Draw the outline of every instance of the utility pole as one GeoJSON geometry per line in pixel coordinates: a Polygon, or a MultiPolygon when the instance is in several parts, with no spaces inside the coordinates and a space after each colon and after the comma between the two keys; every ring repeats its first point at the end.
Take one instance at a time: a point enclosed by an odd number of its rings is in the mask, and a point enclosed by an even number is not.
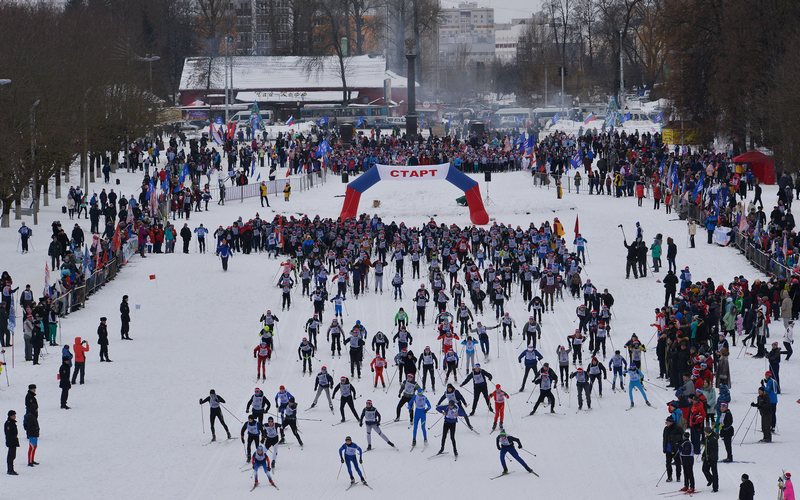
{"type": "Polygon", "coordinates": [[[544,69],[545,71],[544,77],[545,79],[544,85],[545,103],[545,107],[549,106],[548,105],[548,68],[546,64],[545,65],[544,69]]]}
{"type": "Polygon", "coordinates": [[[564,85],[565,71],[565,67],[561,65],[560,69],[561,77],[561,110],[562,114],[564,113],[565,109],[564,94],[565,90],[564,85]]]}

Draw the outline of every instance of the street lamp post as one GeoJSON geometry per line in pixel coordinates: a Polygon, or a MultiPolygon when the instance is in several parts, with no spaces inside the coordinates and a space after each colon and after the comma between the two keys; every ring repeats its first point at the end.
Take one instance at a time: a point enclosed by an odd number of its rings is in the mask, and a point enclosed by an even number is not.
{"type": "Polygon", "coordinates": [[[620,75],[619,106],[621,110],[623,109],[624,91],[624,79],[623,56],[623,30],[619,30],[619,48],[620,56],[619,54],[620,75]]]}
{"type": "Polygon", "coordinates": [[[148,54],[144,57],[136,56],[136,60],[148,63],[149,87],[149,92],[152,93],[152,63],[160,60],[160,56],[156,55],[148,54]]]}

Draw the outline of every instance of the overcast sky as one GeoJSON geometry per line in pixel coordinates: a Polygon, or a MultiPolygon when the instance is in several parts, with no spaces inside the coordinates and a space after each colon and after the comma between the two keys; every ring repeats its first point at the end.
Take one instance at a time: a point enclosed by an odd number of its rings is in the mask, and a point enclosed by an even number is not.
{"type": "Polygon", "coordinates": [[[494,8],[494,14],[495,22],[508,22],[513,18],[519,18],[528,17],[535,11],[539,10],[541,6],[542,0],[441,0],[442,7],[447,8],[457,7],[460,2],[467,1],[474,1],[480,6],[490,7],[494,8]]]}

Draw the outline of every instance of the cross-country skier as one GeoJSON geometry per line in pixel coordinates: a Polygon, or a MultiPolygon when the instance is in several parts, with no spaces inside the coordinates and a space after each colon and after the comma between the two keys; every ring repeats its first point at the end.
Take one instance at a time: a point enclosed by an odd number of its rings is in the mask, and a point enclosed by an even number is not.
{"type": "Polygon", "coordinates": [[[631,408],[634,406],[633,393],[634,388],[639,390],[645,400],[646,406],[652,406],[648,399],[642,384],[644,378],[643,374],[637,366],[631,363],[627,372],[629,379],[629,385],[628,390],[631,408]]]}
{"type": "Polygon", "coordinates": [[[382,357],[380,353],[376,353],[376,355],[370,363],[370,368],[373,373],[375,373],[373,386],[377,387],[378,380],[380,379],[383,389],[386,385],[383,373],[384,369],[389,365],[385,358],[382,357]]]}
{"type": "Polygon", "coordinates": [[[597,382],[599,391],[599,395],[602,399],[602,380],[607,378],[607,373],[604,365],[600,363],[598,359],[594,355],[586,369],[586,373],[588,374],[590,384],[589,389],[590,393],[593,389],[595,382],[597,382]]]}
{"type": "Polygon", "coordinates": [[[249,460],[252,454],[251,447],[254,444],[259,446],[261,431],[261,425],[256,420],[254,415],[250,414],[247,418],[247,421],[243,423],[240,433],[241,442],[245,444],[245,433],[247,433],[247,437],[246,456],[245,461],[249,460]]]}
{"type": "Polygon", "coordinates": [[[362,483],[366,485],[367,483],[361,470],[358,465],[359,463],[363,463],[363,451],[358,445],[353,442],[350,436],[347,436],[343,445],[339,449],[339,454],[341,463],[346,464],[351,483],[352,485],[355,481],[352,470],[354,467],[360,478],[362,483]],[[356,461],[356,454],[358,454],[358,461],[356,461]]]}
{"type": "Polygon", "coordinates": [[[275,423],[274,419],[271,415],[267,420],[267,423],[262,426],[262,442],[264,445],[265,451],[272,449],[272,469],[276,469],[278,451],[279,435],[280,427],[275,423]]]}
{"type": "Polygon", "coordinates": [[[474,415],[480,396],[483,395],[487,405],[489,412],[493,412],[489,399],[487,381],[491,381],[493,377],[489,372],[482,370],[481,365],[476,363],[473,369],[460,385],[462,387],[471,381],[473,381],[473,403],[469,416],[474,415]]]}
{"type": "Polygon", "coordinates": [[[448,400],[448,404],[436,407],[437,411],[443,414],[444,420],[441,443],[440,449],[437,454],[443,454],[448,432],[450,435],[454,456],[458,458],[457,446],[455,436],[456,426],[459,416],[465,416],[463,409],[456,405],[455,400],[448,400]]]}
{"type": "Polygon", "coordinates": [[[221,396],[217,395],[214,389],[211,389],[207,397],[199,400],[199,404],[209,403],[210,415],[210,424],[212,435],[212,441],[216,441],[215,424],[216,419],[218,419],[225,430],[229,440],[231,436],[230,432],[225,422],[222,414],[220,405],[225,403],[225,401],[221,396]]]}
{"type": "Polygon", "coordinates": [[[544,400],[547,399],[551,407],[550,412],[555,414],[555,398],[552,393],[552,387],[558,380],[554,371],[550,368],[548,363],[545,363],[540,371],[539,375],[534,379],[533,383],[539,385],[540,393],[532,411],[531,411],[529,415],[533,415],[544,400]]]}
{"type": "Polygon", "coordinates": [[[509,394],[502,390],[500,383],[495,385],[495,391],[489,394],[490,399],[493,401],[495,406],[494,411],[494,419],[492,429],[494,431],[499,423],[501,429],[504,429],[504,411],[506,399],[510,398],[509,394]]]}
{"type": "Polygon", "coordinates": [[[304,337],[303,338],[298,348],[298,359],[302,361],[303,365],[303,374],[307,373],[306,372],[306,367],[308,367],[308,373],[311,374],[312,372],[312,359],[316,352],[316,346],[310,342],[309,342],[308,338],[304,337]]]}
{"type": "Polygon", "coordinates": [[[466,359],[465,365],[466,369],[466,373],[473,369],[475,362],[475,350],[478,343],[469,335],[466,339],[461,341],[461,345],[465,346],[463,354],[465,355],[466,359]]]}
{"type": "Polygon", "coordinates": [[[257,359],[257,379],[261,379],[266,380],[266,361],[271,358],[271,349],[266,341],[262,340],[253,350],[253,357],[257,359]]]}
{"type": "Polygon", "coordinates": [[[355,418],[359,418],[354,405],[354,400],[356,396],[356,391],[346,376],[342,376],[339,383],[333,388],[333,397],[335,398],[337,392],[341,391],[340,406],[341,422],[345,422],[345,406],[349,406],[355,418]]]}
{"type": "Polygon", "coordinates": [[[343,331],[339,324],[337,319],[335,317],[331,323],[326,333],[326,341],[331,341],[331,357],[338,353],[339,357],[341,357],[341,343],[340,341],[343,331]]]}
{"type": "Polygon", "coordinates": [[[377,331],[373,338],[371,342],[371,347],[374,352],[382,357],[386,357],[386,346],[388,345],[389,341],[388,337],[381,331],[377,331]]]}
{"type": "Polygon", "coordinates": [[[294,397],[289,397],[289,400],[281,414],[282,418],[282,424],[280,429],[281,437],[279,443],[283,444],[285,441],[285,428],[289,427],[297,440],[301,448],[303,447],[303,442],[299,435],[299,432],[297,426],[297,416],[298,406],[294,397]]]}
{"type": "Polygon", "coordinates": [[[327,366],[322,366],[319,373],[317,375],[315,380],[314,389],[316,392],[315,397],[310,407],[311,408],[315,407],[319,397],[323,391],[325,392],[329,405],[330,410],[333,411],[333,407],[331,397],[330,390],[333,384],[333,378],[327,371],[327,366]]]}
{"type": "Polygon", "coordinates": [[[508,470],[506,462],[506,454],[510,454],[519,464],[523,466],[528,473],[533,473],[533,471],[519,455],[514,446],[515,443],[519,449],[522,449],[522,444],[520,440],[514,436],[508,435],[504,429],[501,430],[496,440],[496,446],[500,453],[500,461],[503,468],[503,475],[508,474],[508,470]]]}
{"type": "Polygon", "coordinates": [[[427,413],[431,408],[431,404],[427,397],[425,396],[422,388],[418,388],[416,394],[408,403],[408,407],[409,411],[413,411],[413,424],[412,447],[416,445],[416,441],[418,424],[422,423],[422,431],[425,445],[427,442],[427,438],[426,417],[427,413]]]}
{"type": "Polygon", "coordinates": [[[426,346],[420,356],[418,363],[418,368],[422,370],[422,384],[423,392],[426,388],[428,375],[431,379],[432,392],[435,392],[435,381],[436,381],[434,369],[438,371],[439,367],[438,360],[436,356],[431,350],[429,346],[426,346]]]}
{"type": "MultiPolygon", "coordinates": [[[[693,470],[694,462],[693,446],[690,437],[689,430],[684,433],[684,437],[679,447],[679,451],[684,475],[684,487],[679,490],[688,493],[694,493],[695,487],[695,483],[693,470]]],[[[633,385],[633,383],[629,381],[629,387],[633,385]]]]}
{"type": "Polygon", "coordinates": [[[502,325],[502,332],[503,340],[506,341],[506,333],[508,330],[508,340],[512,339],[513,335],[513,330],[517,327],[515,322],[508,312],[505,312],[499,323],[502,325]]]}
{"type": "Polygon", "coordinates": [[[263,445],[258,445],[255,452],[252,455],[252,459],[254,478],[254,484],[253,488],[257,487],[259,483],[258,480],[258,470],[262,467],[267,477],[271,486],[276,486],[272,478],[271,472],[270,461],[266,454],[266,451],[263,445]]]}
{"type": "Polygon", "coordinates": [[[260,388],[256,387],[253,394],[246,405],[246,412],[249,413],[252,405],[252,413],[258,421],[260,426],[263,422],[264,413],[268,412],[271,406],[271,404],[260,388]]]}
{"type": "Polygon", "coordinates": [[[533,345],[529,345],[526,349],[519,354],[517,362],[522,363],[523,359],[525,368],[524,375],[521,387],[518,392],[524,391],[529,372],[533,371],[534,375],[538,372],[537,363],[544,357],[535,348],[533,345]]]}
{"type": "Polygon", "coordinates": [[[372,450],[371,441],[371,435],[373,430],[389,444],[392,448],[396,447],[380,429],[381,420],[381,416],[378,410],[373,405],[372,400],[367,400],[365,408],[363,409],[359,418],[359,426],[366,426],[367,440],[368,444],[367,451],[372,450]]]}
{"type": "Polygon", "coordinates": [[[609,361],[608,367],[612,372],[613,375],[612,380],[612,391],[616,389],[617,376],[619,376],[619,381],[621,390],[625,390],[624,383],[624,376],[628,369],[628,364],[626,359],[621,355],[619,350],[616,350],[614,356],[609,361]]]}
{"type": "MultiPolygon", "coordinates": [[[[410,373],[406,375],[406,380],[401,383],[400,391],[398,393],[398,397],[400,399],[396,408],[396,416],[395,421],[400,421],[400,416],[401,408],[409,402],[413,397],[417,390],[421,388],[415,380],[414,374],[410,373]]],[[[413,424],[413,417],[410,407],[409,410],[409,422],[413,424]]]]}
{"type": "Polygon", "coordinates": [[[575,378],[576,382],[578,402],[578,410],[582,409],[583,403],[583,394],[586,398],[587,408],[591,410],[591,392],[590,385],[587,374],[581,367],[578,367],[576,371],[570,374],[568,378],[575,378]]]}

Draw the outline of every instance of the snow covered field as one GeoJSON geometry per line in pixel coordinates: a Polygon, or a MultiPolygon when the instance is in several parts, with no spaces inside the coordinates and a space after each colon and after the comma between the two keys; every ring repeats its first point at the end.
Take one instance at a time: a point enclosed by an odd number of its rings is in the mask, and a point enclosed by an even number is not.
{"type": "MultiPolygon", "coordinates": [[[[682,486],[675,483],[655,485],[664,470],[661,437],[670,392],[648,385],[651,410],[635,395],[636,407],[627,413],[628,394],[612,393],[607,381],[603,399],[594,398],[592,411],[577,413],[576,391],[560,394],[559,416],[540,412],[526,420],[528,393],[512,395],[507,409],[506,428],[537,456],[521,455],[542,478],[527,475],[511,461],[511,476],[489,481],[501,471],[493,433],[490,437],[491,416],[481,404],[472,420],[480,437],[458,424],[459,461],[450,455],[427,461],[438,449],[441,423],[429,432],[430,446],[409,452],[411,433],[404,419],[383,429],[400,450],[394,451],[378,438],[374,450],[364,455],[365,474],[375,492],[359,485],[346,493],[346,472],[337,479],[337,450],[347,434],[366,449],[365,431],[352,420],[332,428],[340,419],[321,404],[309,412],[314,378],[302,378],[296,349],[313,306],[296,292],[290,312],[280,312],[280,292],[274,285],[278,261],[259,255],[235,255],[226,274],[213,254],[138,256],[82,310],[62,320],[63,342],[71,344],[75,335],[87,338],[93,347],[87,357],[86,384],[70,390],[70,411],[60,410],[57,374],[60,357],[53,347],[41,366],[30,366],[17,348],[15,369],[9,370],[11,388],[1,379],[0,411],[17,410],[21,443],[16,464],[19,477],[0,476],[0,499],[186,498],[233,499],[257,495],[291,498],[439,497],[480,498],[502,491],[506,498],[658,499],[682,486]],[[280,491],[264,486],[249,494],[251,481],[238,437],[241,426],[228,412],[223,415],[236,440],[209,443],[207,405],[202,407],[206,435],[201,431],[198,401],[213,387],[240,419],[256,385],[271,399],[281,383],[297,397],[301,417],[323,420],[298,422],[306,446],[301,450],[290,433],[280,449],[275,479],[280,491]],[[268,369],[268,382],[256,382],[252,350],[259,341],[259,317],[268,307],[279,316],[277,350],[268,369]],[[21,423],[27,384],[38,384],[41,432],[36,469],[25,467],[27,445],[21,423]],[[111,363],[98,363],[95,332],[101,316],[108,316],[111,363]],[[132,306],[131,343],[119,341],[119,301],[127,293],[132,306]]],[[[618,223],[633,237],[635,221],[641,221],[648,245],[656,233],[676,238],[678,267],[690,266],[696,280],[708,277],[727,284],[738,273],[751,280],[760,276],[734,249],[708,246],[699,234],[697,249],[687,249],[686,225],[648,207],[637,208],[633,199],[569,194],[557,201],[555,191],[536,187],[524,172],[494,175],[486,210],[495,221],[524,226],[559,217],[570,237],[577,215],[590,260],[584,272],[600,290],[607,287],[616,298],[612,340],[618,349],[635,331],[644,342],[652,335],[653,308],[663,303],[663,286],[653,278],[624,280],[625,252],[618,223]]],[[[736,499],[740,475],[748,472],[756,487],[756,498],[774,498],[780,470],[799,471],[797,361],[793,359],[782,368],[784,394],[778,405],[778,432],[772,445],[754,444],[761,436],[752,429],[740,447],[741,432],[734,443],[734,459],[753,463],[719,464],[721,498],[736,499]]],[[[467,209],[454,203],[461,193],[447,182],[411,183],[380,183],[362,196],[361,211],[376,212],[385,219],[419,225],[435,215],[437,222],[469,224],[467,209]],[[371,209],[373,198],[381,201],[380,209],[371,209]]],[[[34,230],[35,251],[23,256],[14,252],[19,224],[0,230],[1,269],[9,271],[20,287],[29,282],[37,293],[42,287],[50,220],[60,219],[68,232],[72,224],[53,201],[34,230]]],[[[345,186],[330,176],[327,185],[294,195],[288,204],[274,197],[270,201],[281,213],[338,216],[345,186]]],[[[733,425],[740,427],[765,369],[765,361],[731,355],[733,425]]],[[[371,336],[378,330],[389,333],[398,306],[388,293],[347,300],[346,331],[360,318],[371,336]]],[[[524,369],[515,361],[522,348],[519,336],[504,344],[491,334],[492,355],[483,365],[510,394],[518,389],[524,369]]],[[[568,297],[544,317],[540,352],[553,365],[556,349],[574,329],[576,302],[568,297]]],[[[190,228],[201,222],[209,228],[260,212],[265,219],[273,213],[251,198],[191,216],[190,228]]],[[[363,396],[355,401],[358,412],[371,397],[387,423],[393,419],[398,385],[396,379],[388,393],[373,391],[368,372],[353,384],[363,396]]],[[[416,354],[426,345],[436,346],[434,330],[411,327],[416,354]]],[[[331,359],[323,347],[317,355],[338,376],[347,372],[347,357],[331,359]]],[[[528,315],[517,292],[506,307],[520,327],[528,315]]],[[[655,384],[658,370],[653,341],[644,372],[655,384]]],[[[119,173],[126,195],[139,182],[139,175],[119,173]]],[[[697,462],[694,469],[700,496],[710,495],[697,462]]],[[[420,283],[406,275],[405,291],[410,294],[420,283]]],[[[444,387],[438,382],[436,395],[428,394],[434,405],[444,387]]],[[[772,200],[775,192],[765,188],[764,200],[772,200]]],[[[487,186],[480,176],[481,192],[486,198],[487,186]]],[[[401,305],[412,310],[410,296],[401,305]]],[[[326,309],[325,327],[332,314],[326,309]]],[[[493,326],[494,317],[482,318],[493,326]]],[[[431,413],[428,426],[438,417],[431,413]]]]}

